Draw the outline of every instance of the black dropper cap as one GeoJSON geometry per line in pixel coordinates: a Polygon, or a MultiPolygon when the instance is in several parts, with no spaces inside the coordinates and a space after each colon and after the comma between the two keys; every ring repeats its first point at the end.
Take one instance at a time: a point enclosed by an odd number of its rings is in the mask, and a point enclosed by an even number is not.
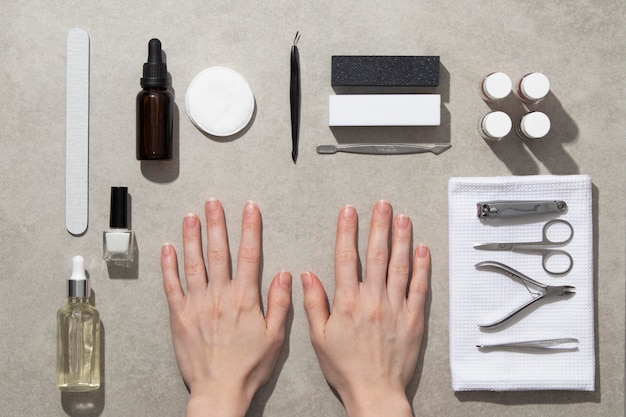
{"type": "Polygon", "coordinates": [[[127,229],[128,224],[127,217],[127,205],[128,187],[111,187],[110,219],[110,228],[123,229],[127,229]]]}
{"type": "Polygon", "coordinates": [[[162,57],[162,50],[161,43],[159,39],[154,38],[149,41],[149,47],[148,62],[143,64],[143,76],[140,81],[142,88],[148,88],[152,87],[157,88],[167,88],[168,84],[167,71],[167,66],[162,57]]]}

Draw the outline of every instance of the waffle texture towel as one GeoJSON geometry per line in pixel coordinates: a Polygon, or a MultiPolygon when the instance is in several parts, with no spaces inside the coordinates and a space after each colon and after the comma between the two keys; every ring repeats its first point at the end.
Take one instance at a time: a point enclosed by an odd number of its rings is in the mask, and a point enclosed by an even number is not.
{"type": "Polygon", "coordinates": [[[524,176],[473,178],[451,178],[449,182],[449,258],[450,360],[453,390],[458,391],[485,390],[501,391],[520,390],[595,390],[593,232],[591,178],[584,175],[566,176],[524,176]],[[556,276],[546,273],[542,267],[541,256],[507,251],[487,251],[473,249],[474,244],[496,242],[532,242],[541,240],[542,228],[546,222],[556,218],[565,220],[572,224],[574,232],[573,239],[566,245],[559,248],[568,251],[573,259],[573,268],[566,275],[556,276]],[[498,261],[546,285],[570,285],[576,288],[574,296],[532,306],[511,322],[495,329],[481,330],[477,324],[490,322],[502,317],[532,297],[530,291],[518,281],[491,270],[479,270],[474,266],[481,261],[498,261]],[[565,213],[542,214],[509,219],[487,220],[477,218],[476,203],[496,200],[564,200],[569,207],[565,213]],[[511,351],[481,351],[475,345],[514,342],[556,338],[575,338],[579,340],[578,350],[558,353],[511,351]]]}

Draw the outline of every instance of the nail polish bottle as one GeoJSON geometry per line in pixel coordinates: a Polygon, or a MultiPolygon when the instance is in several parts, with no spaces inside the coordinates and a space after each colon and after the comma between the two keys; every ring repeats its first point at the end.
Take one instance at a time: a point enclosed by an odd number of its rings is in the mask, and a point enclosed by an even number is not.
{"type": "Polygon", "coordinates": [[[501,111],[495,111],[486,114],[481,119],[479,125],[479,132],[484,139],[497,141],[502,139],[502,138],[510,133],[512,126],[511,118],[505,113],[501,111]]]}
{"type": "Polygon", "coordinates": [[[110,261],[120,265],[129,264],[133,262],[134,256],[134,232],[128,228],[128,217],[127,213],[128,195],[128,191],[127,187],[111,187],[110,219],[109,226],[111,228],[103,233],[103,259],[108,262],[110,261]]]}
{"type": "Polygon", "coordinates": [[[547,96],[550,90],[550,83],[548,77],[541,73],[536,72],[525,75],[520,81],[518,87],[518,95],[522,101],[530,104],[538,102],[547,96]]]}
{"type": "Polygon", "coordinates": [[[510,78],[507,74],[500,72],[495,72],[486,76],[481,83],[480,94],[483,99],[488,102],[494,102],[502,100],[509,95],[512,89],[512,82],[510,78]]]}
{"type": "Polygon", "coordinates": [[[68,281],[68,303],[57,311],[57,386],[61,391],[79,392],[97,390],[100,385],[100,318],[99,313],[89,302],[90,293],[89,282],[86,277],[83,257],[76,255],[73,259],[72,275],[68,281]]]}
{"type": "Polygon", "coordinates": [[[536,111],[525,114],[520,120],[516,127],[516,130],[519,136],[523,139],[532,140],[536,140],[544,138],[549,132],[551,127],[551,123],[549,118],[545,113],[536,111]]]}
{"type": "Polygon", "coordinates": [[[167,74],[167,67],[162,57],[161,41],[152,38],[149,42],[149,49],[148,62],[143,65],[143,76],[140,81],[143,90],[138,93],[136,101],[136,116],[137,120],[136,133],[136,159],[141,160],[172,160],[173,146],[173,114],[174,98],[172,93],[168,89],[169,82],[167,74]]]}

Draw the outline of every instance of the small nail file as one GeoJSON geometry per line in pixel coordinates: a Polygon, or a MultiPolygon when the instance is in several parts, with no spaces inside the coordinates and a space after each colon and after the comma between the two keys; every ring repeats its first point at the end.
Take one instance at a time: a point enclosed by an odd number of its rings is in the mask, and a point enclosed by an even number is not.
{"type": "Polygon", "coordinates": [[[88,222],[88,154],[89,148],[88,143],[89,127],[88,123],[89,109],[89,36],[85,30],[77,28],[70,31],[67,38],[67,75],[66,98],[66,228],[72,235],[81,235],[87,230],[88,222]]]}

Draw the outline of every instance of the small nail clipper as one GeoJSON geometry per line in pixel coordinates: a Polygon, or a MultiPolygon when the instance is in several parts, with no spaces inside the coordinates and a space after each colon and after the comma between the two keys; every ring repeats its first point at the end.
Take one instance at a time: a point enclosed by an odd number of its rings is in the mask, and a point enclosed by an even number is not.
{"type": "Polygon", "coordinates": [[[567,210],[567,204],[563,201],[558,200],[554,201],[545,200],[543,201],[497,201],[481,202],[477,203],[477,214],[480,219],[496,219],[517,217],[535,214],[556,213],[561,213],[567,210]]]}
{"type": "Polygon", "coordinates": [[[541,300],[556,297],[562,297],[575,293],[575,287],[571,286],[553,286],[542,284],[506,265],[495,261],[487,261],[476,264],[476,268],[493,268],[498,272],[502,273],[521,282],[528,290],[533,297],[528,301],[515,309],[502,318],[493,322],[479,325],[480,329],[489,329],[497,327],[505,323],[531,305],[541,300]],[[533,292],[530,287],[532,287],[537,291],[533,292]]]}

